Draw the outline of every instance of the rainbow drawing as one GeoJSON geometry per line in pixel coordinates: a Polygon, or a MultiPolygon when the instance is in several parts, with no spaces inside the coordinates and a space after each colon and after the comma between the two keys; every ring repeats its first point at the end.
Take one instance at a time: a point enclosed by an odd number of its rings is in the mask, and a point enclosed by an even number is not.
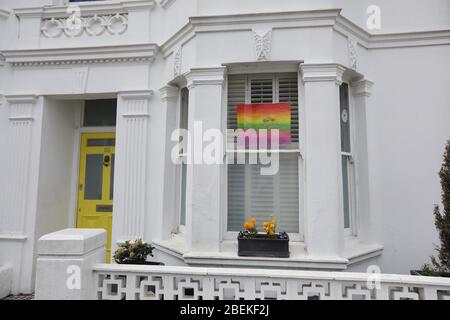
{"type": "MultiPolygon", "coordinates": [[[[268,146],[270,146],[271,135],[270,132],[271,129],[279,129],[279,145],[291,144],[291,107],[290,103],[273,103],[271,104],[243,104],[237,105],[237,125],[238,129],[256,129],[259,141],[263,139],[268,142],[268,146]],[[267,133],[258,131],[261,129],[267,129],[267,133]]],[[[245,141],[245,139],[241,139],[240,141],[245,141]]],[[[241,135],[245,133],[240,132],[241,135]]],[[[246,144],[248,147],[248,140],[246,144]]]]}

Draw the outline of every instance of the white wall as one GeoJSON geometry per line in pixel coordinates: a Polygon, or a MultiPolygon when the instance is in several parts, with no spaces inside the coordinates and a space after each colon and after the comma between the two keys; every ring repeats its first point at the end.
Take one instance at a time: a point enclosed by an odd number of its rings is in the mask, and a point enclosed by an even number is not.
{"type": "Polygon", "coordinates": [[[322,0],[285,0],[281,1],[267,0],[229,0],[225,1],[221,0],[198,0],[198,15],[217,15],[242,13],[271,12],[303,10],[312,10],[336,8],[342,8],[342,15],[348,18],[361,27],[366,28],[366,21],[369,16],[366,12],[367,8],[372,5],[377,5],[381,11],[381,30],[375,32],[383,33],[400,32],[407,32],[421,30],[433,30],[447,28],[450,24],[450,2],[446,0],[429,0],[425,1],[417,0],[322,0]]]}
{"type": "Polygon", "coordinates": [[[35,242],[43,235],[67,228],[71,219],[70,215],[75,215],[75,212],[70,212],[71,202],[72,198],[71,193],[74,189],[72,184],[77,182],[72,180],[72,171],[74,158],[73,151],[74,151],[76,120],[75,116],[79,103],[71,101],[54,100],[47,97],[44,103],[42,131],[41,155],[39,173],[38,203],[37,204],[35,242]]]}
{"type": "Polygon", "coordinates": [[[381,262],[383,271],[404,273],[429,261],[429,256],[433,254],[434,243],[439,244],[434,225],[433,204],[440,203],[440,193],[441,189],[438,174],[440,168],[446,140],[450,139],[450,63],[450,46],[437,46],[420,48],[377,50],[372,52],[370,57],[373,80],[375,84],[367,112],[368,127],[369,164],[371,187],[371,198],[372,212],[375,216],[377,238],[385,247],[381,262]]]}

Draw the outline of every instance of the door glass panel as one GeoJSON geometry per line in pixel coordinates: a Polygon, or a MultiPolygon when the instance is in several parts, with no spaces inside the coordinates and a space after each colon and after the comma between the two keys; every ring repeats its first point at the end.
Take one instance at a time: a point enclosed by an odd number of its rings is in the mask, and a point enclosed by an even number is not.
{"type": "Polygon", "coordinates": [[[112,154],[111,157],[111,168],[110,185],[110,200],[113,200],[114,182],[114,177],[115,159],[115,154],[112,154]]]}
{"type": "Polygon", "coordinates": [[[113,138],[109,139],[88,139],[87,144],[88,147],[114,147],[115,145],[115,139],[113,138]]]}
{"type": "Polygon", "coordinates": [[[84,200],[102,200],[102,189],[103,167],[103,154],[88,154],[86,157],[85,185],[84,200]]]}

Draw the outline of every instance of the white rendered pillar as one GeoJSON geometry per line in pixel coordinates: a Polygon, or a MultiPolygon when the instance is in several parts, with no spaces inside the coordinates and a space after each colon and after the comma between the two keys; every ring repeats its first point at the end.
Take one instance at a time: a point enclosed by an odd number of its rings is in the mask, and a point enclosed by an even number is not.
{"type": "Polygon", "coordinates": [[[343,219],[342,188],[341,146],[340,135],[340,120],[339,87],[341,85],[344,68],[335,64],[302,64],[300,68],[303,75],[305,103],[306,148],[304,154],[306,165],[305,171],[306,177],[305,240],[308,253],[313,256],[324,256],[337,257],[342,253],[344,232],[343,219]]]}
{"type": "Polygon", "coordinates": [[[6,140],[7,144],[2,160],[0,191],[0,264],[10,264],[13,268],[12,293],[32,293],[34,236],[36,217],[39,169],[41,124],[42,120],[42,99],[34,95],[7,95],[6,98],[8,110],[8,122],[6,132],[6,140]]]}
{"type": "Polygon", "coordinates": [[[158,144],[159,148],[160,166],[162,167],[154,168],[160,172],[158,176],[163,183],[162,188],[157,188],[161,191],[160,196],[162,203],[162,209],[159,213],[160,218],[158,227],[160,234],[158,238],[164,240],[168,239],[172,233],[176,231],[179,217],[178,207],[176,201],[180,189],[176,182],[176,163],[173,162],[171,157],[172,147],[176,143],[171,141],[171,135],[177,128],[178,123],[177,118],[179,106],[179,100],[180,92],[178,88],[173,86],[167,85],[159,90],[161,102],[161,143],[158,144]]]}
{"type": "Polygon", "coordinates": [[[192,148],[192,161],[197,163],[187,165],[187,194],[186,201],[187,211],[186,224],[188,236],[188,245],[192,252],[215,252],[219,251],[221,236],[221,198],[224,193],[222,182],[222,164],[207,164],[200,158],[206,144],[199,145],[197,135],[201,132],[196,132],[194,128],[194,121],[201,125],[203,133],[209,129],[215,129],[223,131],[223,111],[225,107],[223,98],[225,74],[226,69],[222,67],[215,68],[194,68],[186,75],[189,92],[189,130],[194,141],[192,148]]]}
{"type": "Polygon", "coordinates": [[[152,96],[152,91],[143,91],[121,92],[118,97],[116,139],[116,158],[114,184],[113,232],[113,248],[119,242],[141,238],[145,239],[148,205],[150,201],[148,191],[149,182],[147,178],[147,174],[149,169],[148,152],[150,105],[150,100],[152,96]]]}
{"type": "Polygon", "coordinates": [[[372,229],[374,226],[373,218],[370,211],[370,193],[369,170],[370,166],[369,159],[367,141],[367,134],[368,128],[367,115],[368,101],[371,94],[372,82],[365,79],[350,82],[353,95],[355,119],[355,136],[355,165],[357,181],[357,206],[356,210],[358,214],[357,223],[358,238],[362,241],[368,243],[374,242],[372,229]]]}

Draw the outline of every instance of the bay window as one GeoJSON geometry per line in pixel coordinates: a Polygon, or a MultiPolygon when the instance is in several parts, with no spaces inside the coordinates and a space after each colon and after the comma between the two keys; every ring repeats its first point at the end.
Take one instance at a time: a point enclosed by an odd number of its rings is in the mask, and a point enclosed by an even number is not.
{"type": "MultiPolygon", "coordinates": [[[[245,153],[246,164],[228,163],[227,232],[236,232],[241,230],[243,222],[252,217],[256,217],[258,221],[257,225],[261,228],[262,221],[268,220],[268,214],[273,214],[278,222],[278,231],[285,231],[291,234],[292,239],[300,233],[299,176],[299,114],[298,81],[297,73],[281,73],[277,74],[228,75],[228,104],[227,127],[234,130],[238,129],[237,118],[237,104],[255,104],[289,102],[291,106],[291,143],[286,145],[280,145],[278,150],[272,150],[272,154],[276,153],[279,157],[279,170],[273,175],[262,175],[260,170],[263,164],[259,163],[249,163],[250,156],[255,150],[235,148],[227,151],[228,156],[233,153],[233,159],[237,159],[237,153],[245,153]]],[[[232,138],[232,146],[237,144],[236,135],[229,138],[229,142],[232,138]]]]}

